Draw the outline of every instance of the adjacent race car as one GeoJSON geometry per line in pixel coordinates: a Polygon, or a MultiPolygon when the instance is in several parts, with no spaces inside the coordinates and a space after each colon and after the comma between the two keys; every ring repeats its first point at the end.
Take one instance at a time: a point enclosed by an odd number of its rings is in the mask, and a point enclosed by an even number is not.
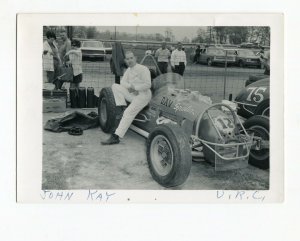
{"type": "MultiPolygon", "coordinates": [[[[234,101],[238,106],[238,114],[243,117],[248,118],[257,115],[270,116],[270,80],[269,75],[266,79],[266,75],[261,75],[255,79],[262,78],[264,79],[257,80],[251,84],[247,85],[237,96],[234,101]]],[[[249,78],[249,80],[251,79],[253,78],[249,78]]]]}
{"type": "MultiPolygon", "coordinates": [[[[267,117],[251,118],[242,123],[235,111],[232,107],[230,103],[222,103],[212,104],[209,98],[200,94],[198,91],[191,91],[184,88],[184,80],[180,75],[173,73],[161,74],[152,81],[152,98],[149,104],[139,113],[131,126],[132,130],[147,138],[147,159],[152,177],[160,184],[165,187],[170,187],[180,185],[184,183],[189,175],[193,159],[201,158],[209,162],[214,165],[216,171],[240,168],[247,166],[249,158],[259,162],[269,158],[269,145],[268,132],[265,136],[261,133],[261,129],[268,121],[267,117]]],[[[116,106],[113,93],[110,87],[101,89],[99,100],[99,119],[102,130],[107,133],[114,132],[122,116],[122,112],[126,107],[116,106]]]]}

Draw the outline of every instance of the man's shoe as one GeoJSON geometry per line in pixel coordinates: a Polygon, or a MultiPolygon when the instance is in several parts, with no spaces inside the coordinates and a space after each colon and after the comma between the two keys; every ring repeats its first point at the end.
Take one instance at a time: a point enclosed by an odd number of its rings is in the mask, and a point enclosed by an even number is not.
{"type": "Polygon", "coordinates": [[[114,134],[112,134],[108,140],[104,141],[101,142],[102,145],[109,145],[118,144],[120,142],[119,137],[118,135],[114,134]]]}

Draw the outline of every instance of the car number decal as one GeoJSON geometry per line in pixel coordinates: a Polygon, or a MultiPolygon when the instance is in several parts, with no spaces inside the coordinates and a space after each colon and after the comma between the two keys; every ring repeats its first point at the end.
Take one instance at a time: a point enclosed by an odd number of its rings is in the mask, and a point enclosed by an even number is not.
{"type": "Polygon", "coordinates": [[[262,93],[266,91],[267,89],[267,87],[250,87],[246,89],[248,90],[246,91],[250,91],[250,92],[247,98],[247,101],[253,101],[258,103],[264,100],[264,97],[262,93]]]}
{"type": "Polygon", "coordinates": [[[216,116],[218,117],[214,118],[215,125],[217,126],[218,130],[219,130],[224,133],[228,133],[233,131],[234,129],[234,122],[233,124],[232,120],[225,116],[216,116]]]}
{"type": "Polygon", "coordinates": [[[166,106],[169,107],[172,105],[173,101],[167,98],[168,97],[163,97],[161,101],[161,104],[166,106]]]}

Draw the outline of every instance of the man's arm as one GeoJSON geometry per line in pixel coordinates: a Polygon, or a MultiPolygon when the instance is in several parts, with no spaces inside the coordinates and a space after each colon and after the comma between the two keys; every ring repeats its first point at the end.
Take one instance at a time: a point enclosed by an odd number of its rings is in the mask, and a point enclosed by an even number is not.
{"type": "Polygon", "coordinates": [[[155,57],[157,60],[159,53],[159,49],[157,49],[155,53],[155,57]]]}
{"type": "Polygon", "coordinates": [[[121,85],[126,88],[128,89],[132,86],[129,84],[128,77],[128,70],[126,70],[122,78],[121,77],[120,85],[121,85]]]}
{"type": "Polygon", "coordinates": [[[70,54],[75,54],[79,56],[80,55],[79,51],[73,50],[69,50],[65,55],[64,57],[70,54]]]}
{"type": "Polygon", "coordinates": [[[184,61],[185,67],[187,65],[186,54],[187,53],[183,52],[184,56],[184,61]]]}
{"type": "Polygon", "coordinates": [[[66,52],[70,51],[71,49],[71,42],[72,41],[68,40],[66,41],[66,45],[65,49],[66,47],[66,52]]]}
{"type": "Polygon", "coordinates": [[[171,55],[171,60],[170,58],[171,65],[174,69],[175,66],[175,56],[176,58],[175,54],[175,50],[174,50],[171,55]]]}

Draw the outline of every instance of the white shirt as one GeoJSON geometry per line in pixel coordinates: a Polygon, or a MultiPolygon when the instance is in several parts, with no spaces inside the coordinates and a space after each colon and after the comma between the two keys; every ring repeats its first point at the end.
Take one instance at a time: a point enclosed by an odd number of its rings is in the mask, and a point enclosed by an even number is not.
{"type": "Polygon", "coordinates": [[[180,62],[184,62],[185,66],[186,66],[187,61],[186,60],[186,55],[184,51],[183,50],[179,51],[180,50],[176,49],[172,52],[171,57],[171,64],[173,68],[175,65],[179,65],[180,62]]]}
{"type": "Polygon", "coordinates": [[[170,52],[169,50],[165,48],[165,49],[160,48],[156,51],[155,56],[157,59],[158,57],[158,62],[169,62],[170,52]]]}
{"type": "Polygon", "coordinates": [[[66,55],[69,55],[69,59],[72,65],[73,71],[73,75],[76,76],[82,73],[82,53],[80,49],[73,49],[66,53],[66,55]]]}
{"type": "Polygon", "coordinates": [[[128,89],[130,88],[131,84],[133,85],[135,90],[140,91],[145,91],[150,89],[151,87],[151,77],[150,72],[148,68],[142,65],[138,64],[134,65],[136,66],[130,67],[125,71],[125,72],[120,82],[121,85],[128,89]]]}
{"type": "MultiPolygon", "coordinates": [[[[47,53],[45,54],[43,54],[43,70],[48,71],[54,71],[54,66],[53,53],[52,49],[49,44],[48,41],[45,41],[43,45],[43,51],[47,51],[47,53]]],[[[56,44],[53,42],[54,47],[58,50],[56,44]]]]}

